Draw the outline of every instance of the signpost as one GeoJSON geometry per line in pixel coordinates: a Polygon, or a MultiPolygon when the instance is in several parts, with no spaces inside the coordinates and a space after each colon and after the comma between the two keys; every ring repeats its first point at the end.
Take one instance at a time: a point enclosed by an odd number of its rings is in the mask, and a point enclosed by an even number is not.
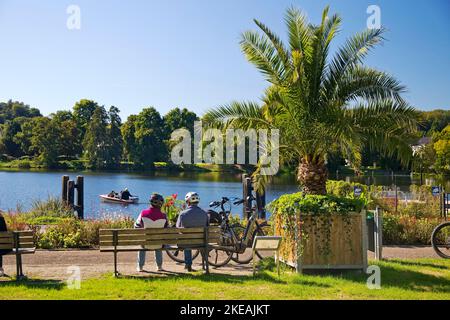
{"type": "Polygon", "coordinates": [[[274,251],[276,252],[276,256],[277,268],[278,276],[280,276],[279,261],[280,260],[279,253],[280,246],[282,238],[283,237],[277,236],[255,236],[254,241],[252,246],[253,256],[253,275],[255,275],[256,259],[255,254],[256,256],[256,251],[274,251]]]}
{"type": "Polygon", "coordinates": [[[361,196],[362,192],[362,188],[357,186],[354,186],[354,196],[357,197],[361,196]]]}
{"type": "Polygon", "coordinates": [[[439,196],[440,192],[440,186],[432,186],[432,195],[435,196],[439,196]]]}
{"type": "Polygon", "coordinates": [[[450,193],[444,193],[444,201],[443,205],[444,209],[444,216],[445,220],[447,220],[448,212],[450,208],[450,193]]]}

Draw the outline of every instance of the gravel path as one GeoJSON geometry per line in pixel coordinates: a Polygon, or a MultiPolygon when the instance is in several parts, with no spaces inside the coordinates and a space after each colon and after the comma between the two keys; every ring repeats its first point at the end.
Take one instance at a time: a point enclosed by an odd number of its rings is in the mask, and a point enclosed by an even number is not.
{"type": "MultiPolygon", "coordinates": [[[[81,274],[82,278],[89,278],[98,277],[106,273],[112,274],[114,270],[113,259],[113,253],[101,253],[97,250],[37,250],[35,254],[22,255],[24,274],[31,278],[60,279],[58,280],[67,279],[68,275],[68,268],[74,266],[80,267],[81,274]]],[[[153,252],[147,252],[146,263],[144,267],[145,272],[141,273],[136,271],[137,252],[122,252],[118,254],[118,271],[123,274],[148,276],[149,274],[162,276],[175,273],[185,273],[184,264],[177,263],[171,259],[164,252],[163,261],[163,266],[166,272],[156,272],[153,252]]],[[[238,275],[251,274],[252,270],[252,265],[240,265],[232,263],[224,267],[216,269],[210,267],[210,272],[215,273],[234,274],[238,275]]],[[[12,276],[16,273],[15,256],[4,256],[4,269],[7,274],[12,276]]],[[[201,258],[197,257],[194,261],[193,266],[194,270],[201,270],[201,258]]]]}
{"type": "MultiPolygon", "coordinates": [[[[64,280],[69,276],[68,268],[72,266],[76,266],[80,267],[82,279],[98,277],[108,272],[112,274],[113,270],[113,257],[112,253],[101,253],[97,250],[63,250],[59,251],[47,250],[37,250],[35,254],[27,255],[23,255],[23,261],[24,273],[31,278],[38,278],[64,280]]],[[[136,271],[136,252],[123,252],[118,254],[118,266],[119,272],[129,275],[153,276],[162,276],[175,273],[185,273],[184,265],[176,263],[164,253],[164,268],[166,272],[155,272],[153,252],[147,252],[147,263],[144,268],[147,272],[141,273],[136,271]]],[[[427,246],[387,246],[383,248],[383,255],[386,259],[395,258],[407,259],[426,258],[438,258],[431,247],[427,246]]],[[[211,273],[219,273],[239,275],[250,275],[252,272],[252,265],[239,265],[231,262],[228,266],[216,269],[211,268],[211,273]]],[[[15,256],[4,256],[4,267],[7,274],[12,276],[15,275],[15,256]]],[[[201,270],[201,259],[197,258],[194,262],[193,269],[201,270]]],[[[373,253],[369,252],[369,259],[373,257],[373,253]]]]}

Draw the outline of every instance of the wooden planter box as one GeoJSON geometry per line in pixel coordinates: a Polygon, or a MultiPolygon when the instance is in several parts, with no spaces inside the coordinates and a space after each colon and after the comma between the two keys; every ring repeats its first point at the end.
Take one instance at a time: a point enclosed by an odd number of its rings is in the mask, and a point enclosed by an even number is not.
{"type": "Polygon", "coordinates": [[[336,215],[331,215],[329,228],[324,228],[319,219],[307,214],[297,214],[297,217],[292,216],[293,220],[291,226],[295,225],[294,231],[286,231],[286,224],[280,216],[275,217],[275,234],[284,237],[280,251],[280,258],[287,264],[295,268],[300,272],[305,269],[359,269],[365,271],[367,268],[367,249],[368,243],[366,221],[366,214],[364,210],[362,213],[350,213],[345,220],[342,216],[336,215]],[[327,238],[328,229],[329,231],[328,240],[323,240],[327,238]]]}

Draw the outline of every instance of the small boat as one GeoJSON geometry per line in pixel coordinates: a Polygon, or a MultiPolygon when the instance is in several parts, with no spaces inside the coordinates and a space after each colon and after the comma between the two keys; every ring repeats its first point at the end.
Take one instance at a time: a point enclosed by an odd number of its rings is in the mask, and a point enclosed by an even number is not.
{"type": "Polygon", "coordinates": [[[102,201],[107,202],[123,204],[133,204],[138,203],[139,199],[140,198],[136,196],[132,196],[127,200],[122,199],[115,197],[111,197],[106,194],[102,194],[104,195],[99,195],[102,201]]]}

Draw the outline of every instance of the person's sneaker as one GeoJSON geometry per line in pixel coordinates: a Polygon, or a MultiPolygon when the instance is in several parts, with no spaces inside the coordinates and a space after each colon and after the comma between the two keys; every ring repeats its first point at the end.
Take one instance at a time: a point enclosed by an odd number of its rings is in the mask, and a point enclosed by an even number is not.
{"type": "Polygon", "coordinates": [[[143,272],[144,271],[143,267],[137,266],[136,271],[139,272],[143,272]]]}
{"type": "Polygon", "coordinates": [[[193,266],[187,265],[189,266],[185,266],[185,269],[189,272],[195,272],[195,270],[191,267],[193,266]]]}
{"type": "Polygon", "coordinates": [[[0,268],[0,277],[3,277],[5,275],[4,270],[3,268],[0,268]]]}

